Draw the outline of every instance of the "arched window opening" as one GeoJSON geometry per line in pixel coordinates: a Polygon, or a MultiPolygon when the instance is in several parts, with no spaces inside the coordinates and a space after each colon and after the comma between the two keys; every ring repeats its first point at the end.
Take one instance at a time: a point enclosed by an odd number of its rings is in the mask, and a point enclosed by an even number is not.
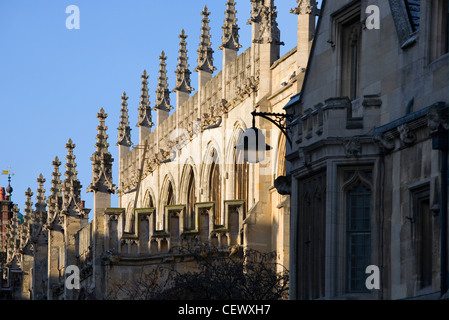
{"type": "Polygon", "coordinates": [[[190,170],[190,175],[188,185],[187,194],[187,198],[186,217],[185,226],[187,230],[191,230],[195,229],[195,213],[194,206],[197,201],[195,189],[195,179],[193,169],[190,170]]]}
{"type": "Polygon", "coordinates": [[[174,192],[171,181],[169,182],[166,205],[170,206],[175,204],[174,197],[174,192]]]}
{"type": "Polygon", "coordinates": [[[210,201],[215,203],[215,225],[222,225],[221,218],[221,184],[220,167],[216,160],[214,161],[211,166],[209,183],[209,187],[210,201]]]}
{"type": "Polygon", "coordinates": [[[244,160],[243,155],[243,150],[237,150],[235,156],[236,156],[234,169],[235,171],[234,187],[235,193],[235,200],[243,200],[247,201],[248,197],[248,193],[249,177],[248,173],[249,169],[249,164],[244,160]]]}

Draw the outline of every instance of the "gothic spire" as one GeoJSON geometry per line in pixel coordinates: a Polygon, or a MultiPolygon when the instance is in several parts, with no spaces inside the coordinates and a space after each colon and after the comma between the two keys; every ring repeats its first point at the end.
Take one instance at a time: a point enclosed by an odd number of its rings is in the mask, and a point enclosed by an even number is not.
{"type": "Polygon", "coordinates": [[[129,123],[128,108],[127,109],[128,104],[127,103],[128,97],[126,96],[126,92],[124,92],[121,98],[122,102],[121,107],[122,105],[121,112],[120,121],[118,129],[118,141],[116,145],[120,145],[128,147],[132,146],[131,137],[131,130],[132,130],[129,123]]]}
{"type": "Polygon", "coordinates": [[[191,72],[189,68],[188,60],[187,51],[188,53],[186,40],[188,37],[185,32],[183,28],[179,37],[180,39],[180,47],[177,68],[175,72],[176,76],[176,85],[174,91],[178,91],[183,92],[190,93],[195,90],[190,85],[191,79],[190,81],[190,76],[191,72]]]}
{"type": "Polygon", "coordinates": [[[145,69],[142,76],[141,75],[142,80],[141,99],[140,105],[138,109],[139,113],[137,127],[145,127],[150,128],[154,126],[154,124],[152,121],[151,111],[149,99],[148,88],[148,81],[149,75],[148,77],[147,73],[145,69]]]}
{"type": "Polygon", "coordinates": [[[46,181],[41,172],[37,180],[38,184],[39,185],[37,190],[36,201],[37,201],[35,206],[36,208],[36,219],[38,219],[39,223],[44,223],[46,220],[46,205],[47,207],[45,193],[44,184],[46,181]]]}
{"type": "Polygon", "coordinates": [[[33,195],[33,191],[32,193],[31,188],[28,188],[26,192],[25,193],[26,199],[24,213],[25,211],[25,216],[29,217],[31,218],[33,211],[32,207],[33,203],[31,200],[31,199],[33,195]]]}
{"type": "Polygon", "coordinates": [[[225,17],[223,29],[222,43],[218,49],[222,50],[225,48],[231,49],[237,51],[242,47],[239,42],[239,37],[238,30],[240,29],[237,24],[238,18],[237,20],[236,14],[237,12],[235,7],[236,5],[235,0],[228,0],[227,5],[227,9],[225,12],[226,17],[225,17]]]}
{"type": "Polygon", "coordinates": [[[114,194],[116,187],[112,182],[112,163],[114,160],[108,150],[109,145],[107,141],[108,136],[106,132],[107,130],[105,123],[107,116],[102,107],[96,117],[99,119],[99,124],[97,127],[98,132],[96,138],[97,141],[95,145],[96,149],[91,158],[92,164],[92,181],[87,190],[89,192],[97,191],[104,188],[109,192],[114,194]]]}
{"type": "Polygon", "coordinates": [[[194,71],[204,71],[209,73],[213,73],[213,71],[217,70],[213,65],[213,50],[211,44],[210,37],[211,39],[209,23],[210,22],[209,17],[210,13],[206,5],[201,14],[203,15],[201,32],[199,49],[197,50],[198,54],[198,65],[194,71]]]}
{"type": "Polygon", "coordinates": [[[7,256],[7,260],[9,263],[12,259],[16,250],[20,247],[20,221],[18,217],[19,211],[17,204],[14,204],[12,210],[12,217],[6,227],[7,231],[6,234],[7,243],[6,244],[7,256]]]}
{"type": "Polygon", "coordinates": [[[61,173],[59,172],[59,168],[61,164],[57,155],[52,163],[54,167],[52,174],[51,186],[50,191],[50,195],[47,200],[48,206],[48,219],[53,219],[55,215],[59,208],[59,200],[61,196],[61,181],[60,179],[61,173]]]}
{"type": "Polygon", "coordinates": [[[80,213],[82,208],[78,206],[80,206],[81,197],[80,195],[82,187],[77,177],[76,165],[75,160],[76,157],[73,152],[75,145],[70,138],[66,146],[68,153],[66,159],[66,164],[65,179],[62,184],[63,198],[63,211],[67,213],[72,202],[74,203],[75,207],[79,207],[77,211],[80,213]]]}
{"type": "Polygon", "coordinates": [[[165,62],[167,58],[163,50],[160,57],[159,56],[160,62],[160,68],[158,82],[158,86],[156,92],[156,104],[154,109],[159,109],[165,111],[169,111],[174,108],[170,105],[170,92],[168,88],[168,80],[166,66],[166,62],[165,62]]]}

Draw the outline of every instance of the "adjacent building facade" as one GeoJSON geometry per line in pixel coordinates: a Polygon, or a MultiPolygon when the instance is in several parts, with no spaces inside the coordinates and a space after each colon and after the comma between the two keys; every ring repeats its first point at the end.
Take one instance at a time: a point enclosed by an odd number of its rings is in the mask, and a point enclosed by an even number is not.
{"type": "Polygon", "coordinates": [[[64,173],[59,159],[55,158],[49,194],[43,189],[44,177],[39,177],[35,209],[32,202],[33,193],[28,189],[24,223],[18,224],[16,207],[8,229],[7,257],[4,269],[6,277],[14,272],[20,275],[20,284],[11,284],[11,297],[18,299],[105,299],[114,282],[130,280],[162,263],[182,271],[191,267],[175,248],[209,244],[226,252],[231,248],[250,248],[265,252],[276,251],[278,265],[289,267],[289,248],[290,200],[288,195],[280,195],[274,186],[276,178],[286,174],[286,138],[274,124],[261,118],[254,118],[254,124],[264,132],[272,149],[261,164],[247,164],[236,146],[242,143],[243,134],[253,123],[252,111],[285,113],[282,109],[301,86],[315,28],[316,4],[303,8],[298,4],[298,29],[308,31],[298,33],[298,46],[293,48],[284,56],[280,56],[281,36],[276,20],[277,12],[273,0],[252,0],[251,18],[248,22],[252,29],[252,46],[239,53],[240,48],[235,1],[223,2],[225,11],[222,42],[218,49],[224,51],[220,71],[213,75],[216,70],[210,33],[208,7],[201,14],[201,39],[195,68],[191,71],[186,47],[188,36],[182,29],[179,38],[180,47],[173,89],[169,85],[166,65],[168,59],[162,50],[159,63],[160,67],[154,105],[150,100],[148,77],[153,76],[143,72],[139,116],[135,123],[128,118],[127,93],[122,94],[117,145],[119,149],[119,182],[112,181],[112,159],[109,149],[106,111],[101,109],[97,116],[99,120],[97,140],[92,158],[92,181],[87,190],[94,193],[93,209],[87,209],[81,198],[82,186],[77,177],[74,142],[68,140],[64,173]],[[66,275],[73,265],[80,270],[80,290],[70,290],[65,284],[66,275]],[[111,196],[116,192],[119,197],[119,208],[111,208],[111,196]],[[199,73],[196,93],[190,79],[191,72],[199,73]],[[176,93],[176,106],[171,106],[170,95],[176,93]],[[93,221],[88,222],[88,214],[92,210],[93,221]],[[131,134],[131,126],[136,126],[136,134],[131,134]],[[152,111],[156,111],[156,120],[152,119],[152,111]]]}
{"type": "Polygon", "coordinates": [[[447,0],[425,1],[394,0],[360,1],[323,1],[319,23],[302,89],[284,108],[296,118],[290,124],[292,131],[292,148],[287,150],[286,159],[292,164],[289,173],[291,179],[290,279],[292,299],[389,299],[426,298],[437,299],[447,293],[448,258],[447,251],[447,198],[448,60],[448,4],[447,0]],[[371,265],[378,267],[379,287],[369,290],[365,282],[372,273],[366,269],[371,265]]]}

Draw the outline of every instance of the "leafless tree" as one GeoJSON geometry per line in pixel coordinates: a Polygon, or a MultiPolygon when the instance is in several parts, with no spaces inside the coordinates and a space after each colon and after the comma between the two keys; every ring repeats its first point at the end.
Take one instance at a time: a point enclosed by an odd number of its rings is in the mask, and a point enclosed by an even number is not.
{"type": "Polygon", "coordinates": [[[176,257],[182,257],[184,262],[195,265],[194,271],[181,272],[176,270],[168,264],[161,264],[149,272],[143,273],[135,280],[117,283],[111,288],[110,299],[145,300],[278,300],[288,298],[288,270],[276,263],[276,256],[275,252],[265,253],[249,249],[244,250],[239,247],[234,247],[229,250],[205,245],[192,248],[177,248],[176,257]]]}

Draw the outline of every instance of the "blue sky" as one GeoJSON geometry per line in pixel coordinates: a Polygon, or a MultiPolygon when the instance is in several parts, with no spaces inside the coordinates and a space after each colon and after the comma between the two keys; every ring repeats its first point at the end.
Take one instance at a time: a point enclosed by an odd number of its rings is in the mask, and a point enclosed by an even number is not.
{"type": "MultiPolygon", "coordinates": [[[[85,191],[91,181],[91,166],[90,157],[94,151],[98,112],[102,106],[108,115],[107,121],[110,151],[115,159],[113,169],[114,183],[118,184],[118,148],[116,144],[122,92],[126,91],[129,98],[128,105],[133,142],[138,141],[137,110],[140,101],[141,75],[144,69],[149,73],[150,106],[154,106],[160,55],[163,49],[168,58],[167,63],[169,87],[173,89],[179,46],[179,35],[182,29],[186,30],[190,69],[192,73],[192,86],[197,90],[197,75],[193,70],[196,66],[203,6],[207,5],[210,12],[210,23],[216,70],[214,75],[222,69],[220,45],[226,0],[169,0],[165,1],[147,0],[0,0],[0,121],[1,137],[0,170],[7,170],[9,165],[14,174],[11,185],[14,189],[12,199],[23,212],[25,198],[24,193],[29,186],[34,194],[32,203],[36,202],[37,178],[41,172],[47,180],[44,186],[49,196],[53,160],[57,155],[62,163],[60,170],[64,179],[66,150],[65,145],[70,137],[74,141],[78,176],[83,186],[82,197],[88,208],[92,208],[92,194],[85,191]],[[80,30],[66,28],[66,7],[74,4],[80,9],[80,30]]],[[[282,40],[286,43],[281,49],[281,56],[296,45],[297,16],[288,12],[296,5],[296,0],[277,0],[278,20],[282,40]]],[[[251,26],[246,24],[250,16],[251,5],[249,0],[236,0],[240,30],[241,53],[250,46],[251,26]]],[[[7,176],[1,175],[0,186],[7,186],[7,176]]],[[[112,199],[112,207],[118,206],[118,199],[115,194],[112,199]]],[[[172,105],[175,105],[175,95],[171,94],[172,105]]]]}

